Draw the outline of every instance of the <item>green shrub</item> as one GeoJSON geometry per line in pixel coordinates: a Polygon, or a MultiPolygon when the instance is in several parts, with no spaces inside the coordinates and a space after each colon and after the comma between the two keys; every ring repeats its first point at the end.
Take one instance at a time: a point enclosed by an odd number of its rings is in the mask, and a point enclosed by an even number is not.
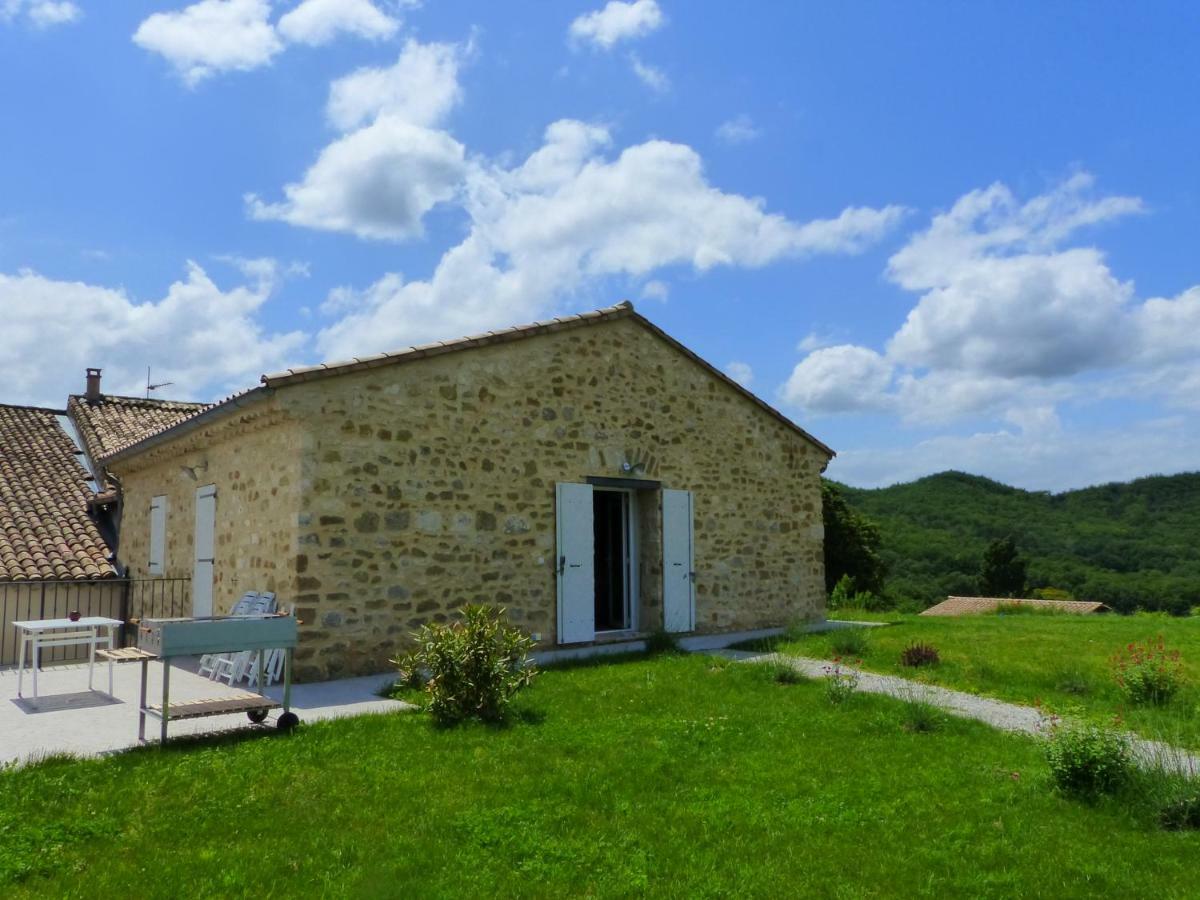
{"type": "Polygon", "coordinates": [[[1164,802],[1160,808],[1158,816],[1160,826],[1167,830],[1193,830],[1200,829],[1200,788],[1193,783],[1192,790],[1178,795],[1164,802]]]}
{"type": "Polygon", "coordinates": [[[765,673],[774,683],[782,685],[791,685],[802,684],[808,680],[806,676],[795,668],[782,661],[774,660],[760,664],[765,673]]]}
{"type": "Polygon", "coordinates": [[[1170,701],[1184,685],[1185,678],[1179,652],[1165,648],[1161,634],[1155,640],[1144,643],[1132,642],[1111,657],[1115,681],[1127,700],[1134,704],[1163,705],[1170,701]]]}
{"type": "Polygon", "coordinates": [[[866,628],[849,628],[834,631],[830,637],[830,647],[835,654],[841,656],[851,656],[862,657],[869,649],[869,640],[866,628]]]}
{"type": "Polygon", "coordinates": [[[918,667],[934,665],[940,662],[939,652],[934,645],[923,642],[912,642],[901,651],[900,664],[907,667],[918,667]]]}
{"type": "Polygon", "coordinates": [[[942,728],[946,720],[946,714],[943,710],[915,692],[909,692],[902,697],[902,709],[901,716],[902,726],[905,730],[916,733],[928,733],[936,731],[942,728]]]}
{"type": "Polygon", "coordinates": [[[493,722],[503,720],[515,695],[531,682],[537,669],[526,659],[534,643],[530,637],[508,623],[503,609],[473,605],[463,607],[461,620],[448,624],[432,624],[422,627],[416,635],[417,648],[396,662],[401,671],[401,679],[423,679],[428,710],[439,723],[450,724],[472,718],[493,722]]]}
{"type": "Polygon", "coordinates": [[[843,574],[835,585],[828,598],[828,606],[831,610],[852,605],[851,600],[854,594],[854,586],[853,579],[847,574],[843,574]]]}
{"type": "Polygon", "coordinates": [[[1065,724],[1056,721],[1046,744],[1046,756],[1054,783],[1065,794],[1090,799],[1115,792],[1127,784],[1134,769],[1129,745],[1120,732],[1090,723],[1075,723],[1065,724]]]}
{"type": "Polygon", "coordinates": [[[1088,676],[1081,668],[1064,668],[1057,671],[1054,676],[1054,688],[1063,693],[1081,696],[1092,694],[1092,683],[1088,676]]]}
{"type": "Polygon", "coordinates": [[[390,686],[391,690],[402,689],[414,690],[422,688],[426,684],[427,676],[423,666],[423,659],[421,654],[415,651],[411,651],[390,662],[397,667],[398,678],[395,683],[390,686]]]}

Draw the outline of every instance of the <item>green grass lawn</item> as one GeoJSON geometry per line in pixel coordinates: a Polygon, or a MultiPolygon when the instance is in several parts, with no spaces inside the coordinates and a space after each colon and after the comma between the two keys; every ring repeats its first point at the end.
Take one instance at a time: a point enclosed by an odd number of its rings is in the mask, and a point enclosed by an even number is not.
{"type": "MultiPolygon", "coordinates": [[[[1084,616],[1062,615],[984,615],[949,618],[908,615],[874,615],[851,611],[837,611],[838,618],[890,621],[890,627],[869,630],[869,648],[862,656],[864,669],[894,674],[1026,704],[1040,703],[1056,711],[1078,711],[1107,719],[1119,714],[1124,726],[1150,736],[1200,749],[1200,617],[1174,618],[1159,614],[1084,616]],[[1189,685],[1164,707],[1132,707],[1125,703],[1113,679],[1111,656],[1132,641],[1147,641],[1162,634],[1168,648],[1180,650],[1189,685]],[[913,669],[899,665],[901,649],[914,640],[931,643],[939,649],[941,662],[936,666],[913,669]]],[[[791,636],[777,645],[782,652],[826,658],[836,655],[837,633],[791,636]]]]}
{"type": "Polygon", "coordinates": [[[904,731],[899,702],[860,694],[839,708],[828,705],[821,683],[776,684],[766,668],[692,656],[663,656],[545,672],[521,698],[521,716],[509,727],[434,728],[424,714],[397,714],[317,724],[288,735],[152,748],[99,760],[49,762],[0,774],[0,896],[88,896],[730,896],[1194,896],[1200,834],[1162,832],[1139,803],[1113,800],[1090,806],[1054,794],[1038,742],[955,719],[931,734],[904,731]]]}

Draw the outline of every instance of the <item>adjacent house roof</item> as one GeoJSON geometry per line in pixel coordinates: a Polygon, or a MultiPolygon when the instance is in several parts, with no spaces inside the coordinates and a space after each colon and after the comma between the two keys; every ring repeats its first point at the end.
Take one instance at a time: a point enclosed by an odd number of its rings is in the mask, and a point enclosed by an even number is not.
{"type": "Polygon", "coordinates": [[[62,411],[27,407],[0,405],[0,581],[46,580],[50,579],[69,580],[114,577],[110,548],[88,512],[88,501],[93,497],[90,476],[79,460],[77,446],[61,425],[62,411]]]}
{"type": "Polygon", "coordinates": [[[101,394],[97,400],[90,401],[81,395],[70,395],[67,411],[75,426],[91,460],[98,460],[119,448],[169,427],[207,408],[208,404],[192,403],[101,394]]]}
{"type": "Polygon", "coordinates": [[[1076,614],[1086,614],[1109,611],[1109,607],[1102,603],[1086,601],[1054,601],[1022,598],[1018,599],[971,597],[953,597],[923,611],[920,615],[929,616],[956,616],[994,612],[1002,605],[1025,606],[1038,609],[1076,614]]]}
{"type": "Polygon", "coordinates": [[[538,335],[628,318],[645,328],[702,367],[831,457],[835,452],[770,405],[746,389],[635,311],[632,304],[626,301],[614,306],[570,316],[473,335],[453,340],[430,343],[396,351],[307,367],[299,367],[261,376],[261,386],[233,396],[135,440],[130,440],[110,451],[104,461],[139,451],[162,440],[169,439],[226,411],[230,411],[275,388],[377,367],[414,361],[438,355],[518,340],[538,335]]]}

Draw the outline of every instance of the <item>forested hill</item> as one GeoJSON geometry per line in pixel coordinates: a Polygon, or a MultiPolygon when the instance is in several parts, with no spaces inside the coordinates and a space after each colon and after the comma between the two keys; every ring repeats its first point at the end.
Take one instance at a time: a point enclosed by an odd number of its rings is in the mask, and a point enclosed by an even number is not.
{"type": "Polygon", "coordinates": [[[1029,588],[1053,587],[1065,590],[1077,598],[1102,601],[1122,611],[1138,607],[1182,612],[1200,603],[1200,473],[1153,477],[1056,494],[1025,491],[965,473],[945,472],[910,483],[870,491],[837,485],[850,506],[879,524],[882,536],[881,554],[888,566],[887,594],[926,605],[952,594],[974,594],[984,548],[990,540],[1011,535],[1029,564],[1029,588]]]}

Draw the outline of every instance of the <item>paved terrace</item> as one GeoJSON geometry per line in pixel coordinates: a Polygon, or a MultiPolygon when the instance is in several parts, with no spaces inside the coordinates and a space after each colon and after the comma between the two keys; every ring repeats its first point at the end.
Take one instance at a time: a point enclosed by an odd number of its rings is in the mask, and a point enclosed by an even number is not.
{"type": "MultiPolygon", "coordinates": [[[[39,699],[32,700],[31,671],[25,670],[22,699],[17,698],[17,673],[15,668],[0,669],[0,764],[29,761],[52,753],[96,756],[137,746],[140,663],[114,664],[114,695],[87,691],[87,663],[49,666],[39,672],[39,699]]],[[[354,715],[391,712],[413,708],[407,704],[378,697],[376,692],[396,677],[385,674],[327,682],[292,685],[292,709],[303,723],[354,715]]],[[[247,689],[244,682],[235,688],[201,677],[178,665],[171,666],[170,701],[229,697],[247,689]]],[[[226,731],[235,728],[273,727],[278,711],[273,711],[264,726],[252,726],[243,713],[177,721],[170,723],[170,737],[226,731]]],[[[160,662],[149,663],[148,702],[161,701],[162,667],[160,662]]],[[[95,669],[94,687],[107,690],[107,666],[98,662],[95,669]]],[[[158,740],[159,720],[147,718],[147,739],[158,740]]],[[[276,684],[265,692],[276,700],[282,699],[282,685],[276,684]]]]}

